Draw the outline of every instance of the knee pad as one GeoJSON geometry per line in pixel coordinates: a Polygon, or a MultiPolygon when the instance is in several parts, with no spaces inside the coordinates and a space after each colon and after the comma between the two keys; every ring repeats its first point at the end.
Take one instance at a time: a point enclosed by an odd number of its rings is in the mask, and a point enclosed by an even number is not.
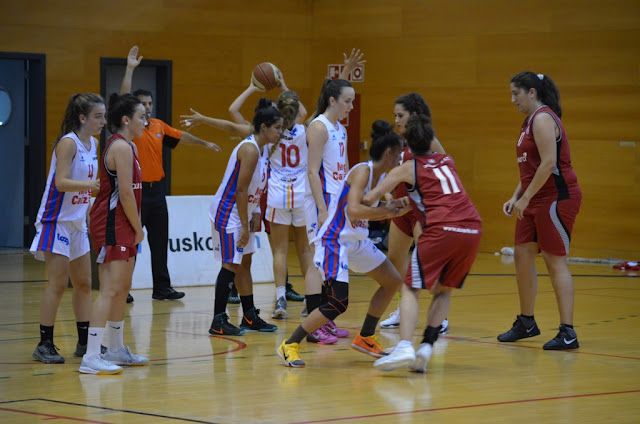
{"type": "Polygon", "coordinates": [[[325,284],[327,298],[327,302],[319,307],[320,312],[327,318],[330,320],[335,320],[338,316],[346,311],[348,306],[348,301],[349,287],[348,283],[332,280],[328,280],[325,284]]]}

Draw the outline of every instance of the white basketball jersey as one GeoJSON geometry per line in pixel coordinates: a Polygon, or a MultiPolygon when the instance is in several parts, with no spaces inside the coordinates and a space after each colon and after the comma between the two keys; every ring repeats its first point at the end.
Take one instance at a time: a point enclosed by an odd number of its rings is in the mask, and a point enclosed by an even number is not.
{"type": "MultiPolygon", "coordinates": [[[[346,177],[346,159],[347,137],[346,131],[343,125],[336,121],[335,127],[322,113],[311,122],[321,121],[326,126],[328,133],[328,139],[324,146],[321,164],[319,174],[324,194],[328,193],[335,195],[341,191],[342,184],[346,177]]],[[[311,190],[308,182],[308,178],[306,178],[307,183],[306,188],[308,195],[311,195],[311,190]]]]}
{"type": "MultiPolygon", "coordinates": [[[[37,222],[48,223],[60,221],[78,221],[80,229],[85,228],[87,210],[90,206],[91,190],[76,192],[59,192],[55,184],[57,160],[56,153],[54,149],[47,181],[36,220],[37,222]]],[[[76,142],[76,153],[71,163],[69,179],[79,181],[91,181],[97,179],[98,161],[96,146],[97,142],[94,137],[90,137],[91,149],[87,149],[74,132],[70,132],[61,138],[70,138],[76,142]]]]}
{"type": "MultiPolygon", "coordinates": [[[[316,240],[323,239],[325,245],[332,242],[338,244],[343,241],[352,241],[363,240],[367,238],[369,233],[368,228],[368,219],[357,219],[352,221],[348,216],[347,211],[347,200],[350,187],[346,182],[350,173],[355,169],[361,166],[369,166],[369,180],[363,192],[363,196],[371,190],[373,175],[373,165],[371,161],[360,163],[350,169],[342,184],[342,188],[339,195],[333,197],[331,203],[328,208],[328,217],[318,233],[316,240]]],[[[370,207],[375,207],[380,203],[377,201],[370,207]]]]}
{"type": "Polygon", "coordinates": [[[278,146],[269,158],[268,189],[267,204],[273,208],[288,209],[303,206],[306,182],[307,160],[308,152],[305,128],[302,124],[297,124],[290,130],[286,128],[278,146]]]}
{"type": "Polygon", "coordinates": [[[248,219],[250,220],[253,213],[259,207],[260,199],[266,184],[267,159],[265,154],[261,152],[253,134],[237,145],[231,153],[223,179],[215,195],[209,210],[210,217],[214,223],[216,230],[220,232],[224,231],[229,232],[241,228],[241,221],[239,217],[236,201],[236,196],[240,164],[237,159],[237,152],[242,145],[249,143],[255,146],[259,154],[258,162],[248,188],[248,207],[247,205],[248,219]]]}

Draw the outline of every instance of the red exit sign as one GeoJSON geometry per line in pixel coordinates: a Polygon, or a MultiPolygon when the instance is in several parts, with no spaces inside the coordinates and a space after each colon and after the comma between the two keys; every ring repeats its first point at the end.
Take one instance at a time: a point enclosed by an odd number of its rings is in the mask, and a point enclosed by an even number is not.
{"type": "MultiPolygon", "coordinates": [[[[351,82],[364,82],[364,65],[359,65],[348,75],[347,80],[351,82]]],[[[333,79],[337,79],[340,73],[344,69],[344,64],[328,64],[328,78],[333,79]]]]}

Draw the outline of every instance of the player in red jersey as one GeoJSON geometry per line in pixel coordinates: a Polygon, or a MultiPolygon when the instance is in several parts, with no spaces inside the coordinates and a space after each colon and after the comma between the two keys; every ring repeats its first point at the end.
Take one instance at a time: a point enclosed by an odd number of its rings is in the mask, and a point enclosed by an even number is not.
{"type": "Polygon", "coordinates": [[[363,198],[363,203],[370,204],[392,190],[399,184],[405,183],[410,196],[420,212],[419,221],[424,227],[412,255],[411,264],[402,287],[400,330],[401,340],[389,355],[376,361],[373,366],[382,370],[392,370],[407,364],[416,372],[425,372],[427,363],[432,353],[433,343],[437,340],[442,324],[449,310],[451,293],[455,288],[461,288],[477,254],[481,237],[481,219],[458,177],[453,159],[448,155],[436,152],[432,147],[434,136],[430,118],[425,115],[414,115],[408,118],[405,136],[414,157],[390,172],[380,184],[363,198]],[[427,317],[427,325],[420,347],[415,351],[411,341],[417,321],[419,289],[428,289],[433,296],[427,317]]]}
{"type": "Polygon", "coordinates": [[[83,357],[79,371],[88,374],[114,374],[122,372],[120,365],[145,365],[150,359],[133,354],[123,343],[123,333],[126,299],[130,288],[137,250],[136,245],[144,239],[140,216],[142,184],[142,176],[136,148],[132,141],[136,137],[140,137],[147,123],[144,106],[138,98],[130,94],[120,95],[114,93],[109,100],[107,115],[108,128],[113,134],[105,146],[100,163],[100,189],[90,213],[90,235],[98,256],[100,284],[100,292],[93,305],[86,353],[83,357]],[[107,347],[106,353],[101,354],[101,344],[107,347]]]}
{"type": "Polygon", "coordinates": [[[514,254],[520,305],[520,312],[510,330],[498,336],[500,342],[510,342],[538,335],[540,331],[534,319],[534,309],[537,286],[535,263],[536,256],[541,251],[555,292],[560,314],[559,333],[542,347],[546,350],[560,350],[575,349],[580,347],[573,327],[574,289],[572,277],[568,268],[567,259],[572,229],[582,201],[582,194],[571,162],[568,141],[564,127],[560,119],[562,114],[558,89],[549,76],[530,72],[522,72],[512,77],[510,85],[512,101],[520,112],[526,115],[516,147],[517,158],[520,174],[520,180],[513,195],[503,206],[503,212],[508,216],[517,216],[514,254]]]}
{"type": "MultiPolygon", "coordinates": [[[[412,202],[413,212],[394,218],[390,224],[387,255],[400,274],[404,275],[407,268],[407,257],[406,252],[410,251],[411,246],[418,238],[422,231],[421,225],[417,225],[417,218],[421,214],[412,202]]],[[[429,106],[421,95],[417,93],[410,93],[396,98],[394,109],[394,119],[397,131],[403,137],[408,119],[413,115],[424,115],[431,118],[431,112],[429,106]]],[[[380,326],[384,328],[398,328],[400,323],[399,304],[398,308],[390,313],[389,318],[381,322],[380,326]]],[[[395,198],[401,198],[408,195],[404,185],[399,185],[395,190],[395,198]]],[[[431,144],[435,152],[446,153],[436,137],[431,144]]],[[[413,157],[408,147],[405,145],[402,161],[406,162],[413,157]]],[[[444,319],[442,333],[448,332],[448,321],[444,319]]],[[[401,292],[398,296],[400,301],[401,292]]]]}

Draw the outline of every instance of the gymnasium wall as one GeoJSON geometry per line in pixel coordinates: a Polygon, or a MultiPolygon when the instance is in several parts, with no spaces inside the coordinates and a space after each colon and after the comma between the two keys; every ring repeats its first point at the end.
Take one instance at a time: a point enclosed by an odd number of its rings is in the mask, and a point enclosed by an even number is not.
{"type": "MultiPolygon", "coordinates": [[[[370,122],[379,118],[392,120],[394,98],[414,90],[425,96],[432,109],[437,136],[456,160],[461,178],[484,218],[483,251],[495,251],[512,244],[514,220],[503,216],[500,205],[510,197],[518,181],[514,147],[523,117],[510,102],[509,78],[518,71],[529,70],[550,75],[560,88],[564,123],[569,137],[573,162],[584,192],[584,202],[573,233],[572,252],[573,256],[638,258],[640,251],[640,150],[640,2],[632,0],[541,1],[528,3],[503,0],[409,1],[261,1],[225,2],[173,0],[63,2],[0,0],[0,50],[47,54],[47,145],[52,146],[68,98],[73,92],[99,91],[99,57],[124,57],[132,44],[138,44],[145,58],[173,60],[173,123],[178,126],[179,116],[191,107],[208,116],[228,117],[227,107],[248,84],[252,67],[265,59],[279,65],[290,88],[296,90],[311,113],[328,63],[340,63],[343,53],[357,46],[366,53],[365,82],[353,84],[362,97],[361,138],[367,140],[370,122]]],[[[192,146],[181,146],[173,152],[173,194],[213,194],[221,178],[228,155],[238,139],[209,128],[196,128],[194,134],[223,146],[224,152],[218,155],[192,146]]],[[[242,113],[249,119],[258,96],[249,100],[242,113]]]]}

